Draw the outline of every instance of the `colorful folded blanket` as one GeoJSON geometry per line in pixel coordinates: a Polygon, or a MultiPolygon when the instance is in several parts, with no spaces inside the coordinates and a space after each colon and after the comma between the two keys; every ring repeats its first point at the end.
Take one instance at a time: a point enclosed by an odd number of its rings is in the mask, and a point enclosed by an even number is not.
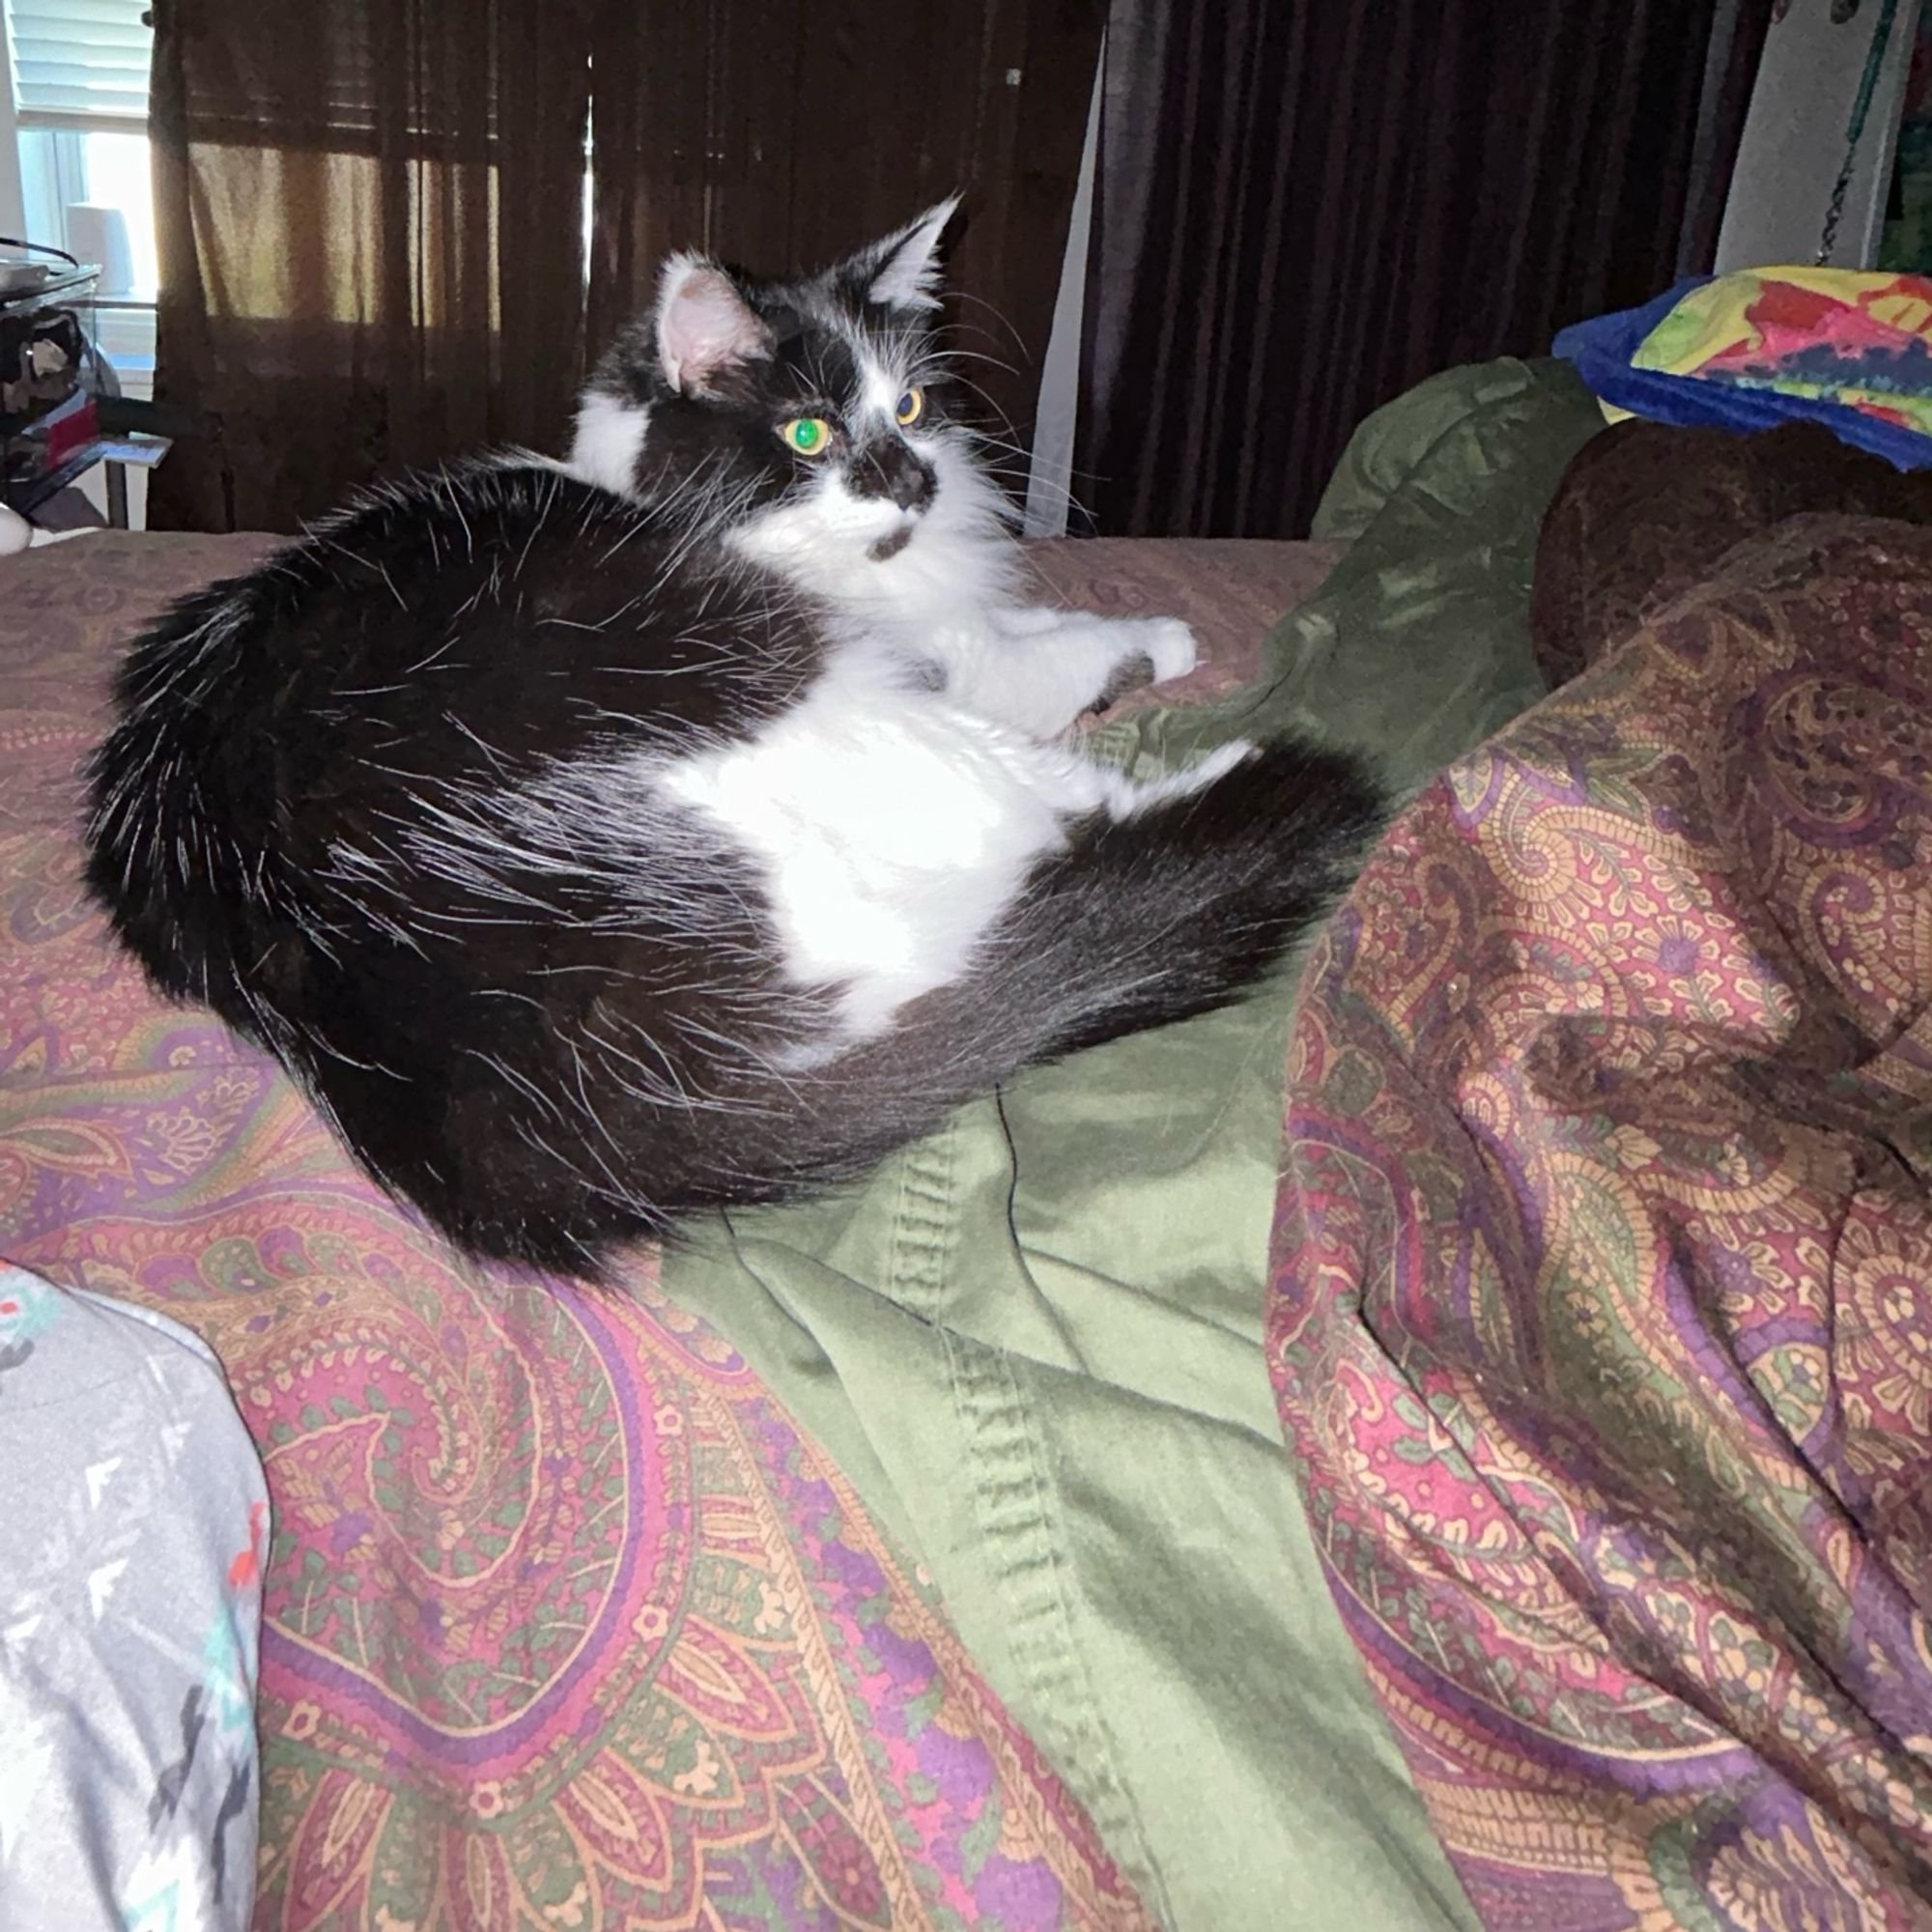
{"type": "Polygon", "coordinates": [[[1650,304],[1575,325],[1555,337],[1554,352],[1572,362],[1612,414],[1752,431],[1798,419],[1819,420],[1844,440],[1909,469],[1932,465],[1932,279],[1915,275],[1804,268],[1765,268],[1682,282],[1650,304]]]}

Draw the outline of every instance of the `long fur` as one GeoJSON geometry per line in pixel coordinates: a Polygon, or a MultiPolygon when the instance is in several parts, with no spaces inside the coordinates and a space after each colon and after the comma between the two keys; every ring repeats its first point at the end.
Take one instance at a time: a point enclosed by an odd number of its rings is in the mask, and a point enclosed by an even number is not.
{"type": "Polygon", "coordinates": [[[512,454],[382,487],[249,573],[184,600],[132,647],[116,687],[121,718],[92,763],[89,881],[121,936],[169,996],[202,1002],[281,1059],[373,1176],[476,1254],[593,1277],[613,1248],[707,1207],[781,1199],[854,1174],[1024,1065],[1223,1003],[1268,967],[1337,888],[1376,819],[1376,796],[1350,762],[1301,746],[1228,747],[1192,772],[1142,785],[1085,760],[1064,730],[1122,684],[1187,668],[1193,642],[1168,620],[1119,623],[1022,607],[996,495],[943,403],[946,369],[931,331],[943,207],[810,282],[762,286],[685,256],[668,264],[657,306],[608,356],[586,393],[569,464],[512,454]],[[819,454],[802,458],[781,432],[806,413],[830,426],[819,454]]]}

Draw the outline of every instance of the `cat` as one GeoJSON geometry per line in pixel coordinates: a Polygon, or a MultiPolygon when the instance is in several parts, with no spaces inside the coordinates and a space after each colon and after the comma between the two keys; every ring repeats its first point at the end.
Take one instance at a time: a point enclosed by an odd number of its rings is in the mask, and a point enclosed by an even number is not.
{"type": "Polygon", "coordinates": [[[1350,759],[1297,743],[1226,745],[1183,772],[1140,782],[1083,756],[1068,728],[1130,685],[1187,672],[1196,649],[1184,624],[1028,608],[1001,495],[952,410],[937,328],[948,202],[816,276],[766,284],[690,254],[665,264],[653,309],[604,356],[583,393],[567,460],[511,451],[376,487],[250,571],[185,598],[133,644],[116,681],[117,721],[89,766],[88,885],[161,992],[203,1004],[279,1059],[371,1176],[473,1256],[597,1280],[625,1242],[669,1235],[699,1209],[789,1198],[852,1177],[1028,1064],[1222,1005],[1267,969],[1338,890],[1378,818],[1377,791],[1350,759]]]}

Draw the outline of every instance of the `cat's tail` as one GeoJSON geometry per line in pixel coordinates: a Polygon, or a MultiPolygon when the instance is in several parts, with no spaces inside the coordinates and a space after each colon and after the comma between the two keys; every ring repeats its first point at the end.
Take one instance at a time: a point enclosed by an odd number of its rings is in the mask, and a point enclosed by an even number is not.
{"type": "Polygon", "coordinates": [[[809,1106],[818,1117],[820,1151],[842,1147],[854,1171],[932,1125],[960,1101],[986,1092],[1022,1066],[1224,1005],[1271,968],[1345,889],[1384,814],[1384,800],[1359,764],[1344,756],[1289,740],[1258,749],[1202,788],[1171,795],[1122,817],[1097,816],[1078,826],[1066,849],[1040,862],[962,979],[904,1008],[890,1034],[846,1052],[809,1084],[809,1106]]]}
{"type": "MultiPolygon", "coordinates": [[[[418,1025],[434,973],[409,945],[364,948],[352,984],[324,957],[301,954],[301,968],[327,995],[310,1003],[355,1048],[335,1051],[316,1023],[271,1037],[367,1166],[473,1253],[593,1280],[606,1271],[613,1249],[644,1236],[670,1236],[698,1210],[794,1198],[864,1172],[1030,1064],[1225,1004],[1275,964],[1344,887],[1381,813],[1376,790],[1349,759],[1282,743],[1241,757],[1194,790],[1185,778],[1134,809],[1079,822],[1062,850],[1038,862],[959,979],[901,1008],[888,1031],[825,1059],[790,1051],[824,1040],[828,1002],[749,981],[728,1002],[676,1007],[674,986],[631,1026],[617,998],[630,980],[568,970],[540,977],[547,1022],[534,1031],[520,1016],[531,998],[455,1001],[461,1036],[418,1025]],[[676,1060],[650,1042],[645,1019],[684,1049],[676,1060]],[[763,1049],[746,1053],[748,1018],[765,1026],[763,1049]],[[696,1051],[692,1041],[720,1043],[716,1058],[696,1051]]],[[[272,948],[256,974],[280,970],[283,955],[272,948]]]]}

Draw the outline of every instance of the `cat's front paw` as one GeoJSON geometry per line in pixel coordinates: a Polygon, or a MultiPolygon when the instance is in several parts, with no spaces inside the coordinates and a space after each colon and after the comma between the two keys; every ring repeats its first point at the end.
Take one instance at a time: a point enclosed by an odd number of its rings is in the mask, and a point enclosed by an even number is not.
{"type": "Polygon", "coordinates": [[[1198,651],[1191,628],[1177,618],[1127,619],[1121,628],[1130,641],[1116,661],[1098,696],[1088,709],[1099,715],[1130,692],[1183,677],[1196,667],[1198,651]]]}
{"type": "Polygon", "coordinates": [[[1162,683],[1185,676],[1195,668],[1199,658],[1198,646],[1192,630],[1184,621],[1170,617],[1140,619],[1138,641],[1152,668],[1151,683],[1162,683]]]}

